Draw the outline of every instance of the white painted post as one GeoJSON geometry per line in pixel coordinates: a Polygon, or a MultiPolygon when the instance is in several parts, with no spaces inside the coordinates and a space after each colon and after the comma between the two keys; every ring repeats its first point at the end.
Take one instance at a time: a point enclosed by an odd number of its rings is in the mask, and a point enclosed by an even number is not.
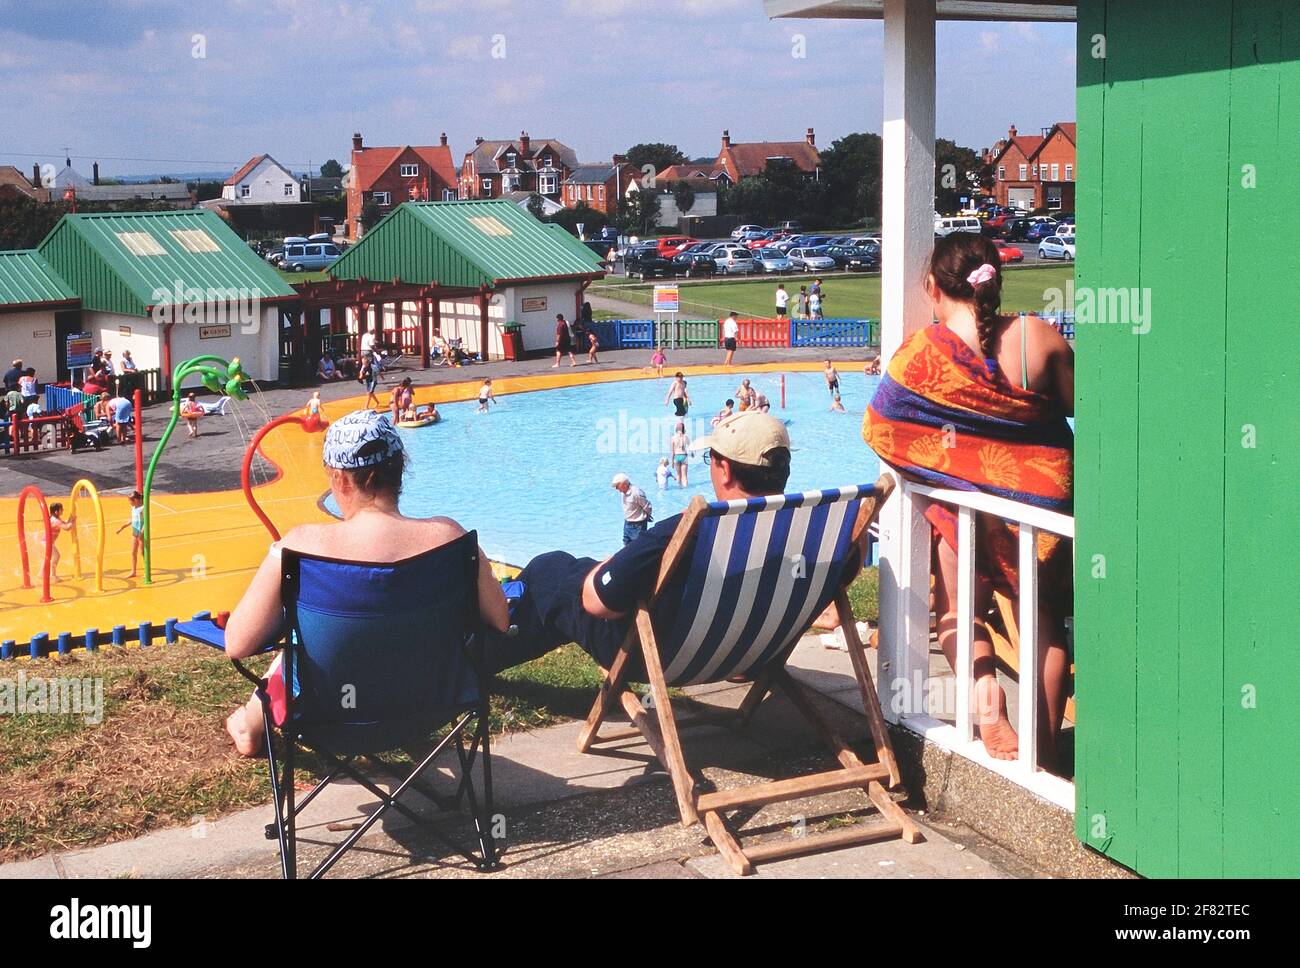
{"type": "Polygon", "coordinates": [[[1018,620],[1019,630],[1018,725],[1019,764],[1032,774],[1036,769],[1037,750],[1038,694],[1038,601],[1037,528],[1022,523],[1019,527],[1019,601],[1018,620]]]}
{"type": "Polygon", "coordinates": [[[974,741],[970,705],[972,690],[973,633],[975,586],[975,512],[970,508],[961,506],[958,510],[957,540],[958,544],[958,586],[955,677],[955,723],[960,741],[965,744],[974,741]]]}
{"type": "MultiPolygon", "coordinates": [[[[884,0],[884,102],[882,196],[882,366],[908,335],[931,323],[931,308],[920,285],[933,238],[935,107],[935,0],[884,0]]],[[[880,671],[877,684],[887,718],[899,721],[892,699],[899,688],[914,689],[918,679],[922,685],[928,672],[929,527],[914,501],[900,487],[881,510],[880,637],[880,671]]],[[[922,713],[925,706],[907,711],[922,713]]]]}

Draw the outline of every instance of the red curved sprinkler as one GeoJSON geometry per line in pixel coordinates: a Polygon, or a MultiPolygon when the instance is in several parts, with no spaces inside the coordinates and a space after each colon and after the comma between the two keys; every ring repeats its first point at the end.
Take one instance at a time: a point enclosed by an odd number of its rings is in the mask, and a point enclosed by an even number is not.
{"type": "Polygon", "coordinates": [[[30,485],[23,488],[19,496],[17,513],[18,538],[22,567],[23,588],[32,588],[24,523],[24,516],[26,501],[30,496],[36,500],[41,510],[44,528],[45,548],[43,571],[43,590],[42,603],[49,603],[53,601],[50,592],[53,539],[50,515],[44,495],[37,487],[30,485]]]}
{"type": "Polygon", "coordinates": [[[271,430],[294,423],[308,433],[320,433],[326,429],[327,424],[314,417],[305,417],[294,415],[285,415],[270,421],[257,431],[245,452],[241,472],[241,485],[246,500],[256,515],[272,536],[274,541],[280,541],[281,535],[255,499],[251,482],[251,470],[253,461],[262,440],[271,430]]]}

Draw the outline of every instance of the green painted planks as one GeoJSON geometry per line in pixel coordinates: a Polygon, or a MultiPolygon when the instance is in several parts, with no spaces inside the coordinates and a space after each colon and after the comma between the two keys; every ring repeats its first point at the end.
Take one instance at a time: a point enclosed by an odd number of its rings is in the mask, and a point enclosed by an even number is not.
{"type": "Polygon", "coordinates": [[[1225,532],[1223,597],[1226,629],[1222,699],[1224,710],[1224,873],[1233,876],[1300,876],[1300,827],[1294,821],[1300,743],[1293,713],[1300,699],[1300,667],[1293,661],[1295,629],[1300,628],[1300,600],[1295,585],[1300,569],[1294,496],[1300,473],[1300,379],[1295,322],[1278,309],[1291,299],[1290,288],[1300,276],[1300,256],[1296,247],[1274,245],[1267,227],[1300,196],[1300,171],[1294,162],[1300,150],[1300,10],[1292,0],[1238,1],[1233,24],[1230,157],[1227,166],[1228,232],[1225,451],[1225,532]],[[1252,429],[1255,447],[1244,446],[1252,429]]]}
{"type": "MultiPolygon", "coordinates": [[[[1079,834],[1084,842],[1130,866],[1136,856],[1136,691],[1133,617],[1136,613],[1135,483],[1137,479],[1138,341],[1126,328],[1082,322],[1076,328],[1078,371],[1076,465],[1077,520],[1076,659],[1081,758],[1077,761],[1079,834]]],[[[1139,72],[1145,56],[1142,31],[1129,15],[1102,0],[1080,0],[1079,64],[1090,58],[1094,34],[1105,37],[1106,56],[1100,65],[1090,63],[1079,93],[1079,165],[1081,233],[1094,240],[1083,247],[1078,267],[1081,284],[1089,286],[1139,286],[1142,108],[1140,83],[1112,81],[1112,74],[1139,72]]]]}

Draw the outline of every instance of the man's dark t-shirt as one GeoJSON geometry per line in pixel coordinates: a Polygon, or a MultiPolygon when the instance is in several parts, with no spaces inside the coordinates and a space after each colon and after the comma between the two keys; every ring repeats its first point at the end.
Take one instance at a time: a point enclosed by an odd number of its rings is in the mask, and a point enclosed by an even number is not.
{"type": "Polygon", "coordinates": [[[18,388],[20,379],[23,373],[21,369],[17,367],[13,367],[4,373],[3,380],[4,391],[15,390],[18,388]]]}

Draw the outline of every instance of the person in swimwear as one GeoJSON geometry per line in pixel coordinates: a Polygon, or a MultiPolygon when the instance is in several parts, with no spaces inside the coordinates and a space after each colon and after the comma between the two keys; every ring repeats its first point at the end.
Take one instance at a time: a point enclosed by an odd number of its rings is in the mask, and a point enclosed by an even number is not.
{"type": "Polygon", "coordinates": [[[682,373],[679,371],[674,374],[674,380],[665,397],[664,403],[674,405],[677,417],[686,417],[690,404],[690,400],[687,390],[687,383],[682,373]]]}
{"type": "Polygon", "coordinates": [[[390,408],[391,418],[393,423],[406,419],[404,414],[412,408],[414,395],[411,378],[406,377],[392,391],[390,397],[390,408]]]}
{"type": "Polygon", "coordinates": [[[711,421],[712,425],[716,426],[719,422],[735,413],[735,400],[730,398],[726,400],[725,405],[711,421]]]}
{"type": "Polygon", "coordinates": [[[328,425],[328,421],[324,416],[322,403],[318,389],[312,395],[304,409],[306,421],[315,428],[322,428],[328,425]]]}
{"type": "Polygon", "coordinates": [[[668,482],[672,477],[673,473],[668,458],[661,458],[658,466],[656,469],[656,478],[659,490],[665,490],[668,482]]]}
{"type": "Polygon", "coordinates": [[[480,389],[478,396],[479,406],[476,413],[487,413],[491,403],[495,402],[495,398],[492,386],[492,382],[490,378],[486,378],[480,389]]]}
{"type": "Polygon", "coordinates": [[[834,397],[838,394],[840,387],[839,375],[836,368],[830,359],[825,360],[824,377],[828,387],[829,393],[834,397]]]}
{"type": "Polygon", "coordinates": [[[128,578],[134,578],[137,574],[137,559],[142,547],[143,523],[143,497],[140,491],[133,491],[128,498],[131,509],[130,520],[117,529],[117,535],[129,525],[133,538],[131,556],[132,566],[128,578]]]}
{"type": "Polygon", "coordinates": [[[187,422],[188,439],[196,439],[200,436],[199,427],[199,420],[207,413],[198,401],[195,392],[190,392],[180,410],[180,415],[187,422]]]}
{"type": "Polygon", "coordinates": [[[61,581],[58,574],[58,566],[61,559],[61,555],[58,546],[58,540],[61,534],[66,531],[72,531],[76,525],[75,514],[66,521],[62,520],[63,506],[59,501],[49,505],[49,512],[51,532],[50,551],[50,574],[52,582],[57,583],[61,581]]]}
{"type": "Polygon", "coordinates": [[[663,369],[666,362],[666,356],[662,348],[656,348],[652,356],[651,365],[654,370],[657,377],[663,377],[663,369]]]}
{"type": "Polygon", "coordinates": [[[842,403],[840,393],[837,391],[833,393],[832,403],[829,408],[830,412],[837,412],[842,413],[846,412],[846,409],[842,403]]]}
{"type": "Polygon", "coordinates": [[[673,436],[670,442],[670,446],[678,484],[683,488],[689,487],[688,458],[691,442],[689,437],[686,433],[684,422],[678,422],[673,436]]]}
{"type": "Polygon", "coordinates": [[[750,384],[750,380],[745,378],[735,392],[735,398],[738,404],[738,409],[740,413],[751,408],[753,403],[754,392],[750,384]]]}

